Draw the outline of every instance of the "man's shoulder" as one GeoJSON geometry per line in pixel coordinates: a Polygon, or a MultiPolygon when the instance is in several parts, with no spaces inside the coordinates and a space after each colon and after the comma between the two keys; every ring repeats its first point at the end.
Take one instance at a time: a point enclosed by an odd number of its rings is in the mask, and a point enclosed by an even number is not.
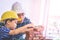
{"type": "Polygon", "coordinates": [[[24,21],[30,21],[30,19],[26,17],[25,16],[24,21]]]}
{"type": "Polygon", "coordinates": [[[26,17],[23,19],[29,20],[30,20],[30,19],[26,17]]]}
{"type": "Polygon", "coordinates": [[[26,16],[23,22],[23,23],[27,24],[31,23],[30,18],[29,20],[26,16]]]}

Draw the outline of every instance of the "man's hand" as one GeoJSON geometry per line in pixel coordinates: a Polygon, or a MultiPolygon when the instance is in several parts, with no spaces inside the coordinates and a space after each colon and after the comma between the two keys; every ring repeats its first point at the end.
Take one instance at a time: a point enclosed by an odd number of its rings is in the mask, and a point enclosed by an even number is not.
{"type": "Polygon", "coordinates": [[[36,27],[32,24],[29,24],[25,25],[26,30],[27,29],[36,27]]]}

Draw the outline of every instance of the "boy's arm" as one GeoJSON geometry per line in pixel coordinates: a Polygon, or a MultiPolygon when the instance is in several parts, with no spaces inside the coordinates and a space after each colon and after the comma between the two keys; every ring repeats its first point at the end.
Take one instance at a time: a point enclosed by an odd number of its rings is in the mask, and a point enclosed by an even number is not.
{"type": "Polygon", "coordinates": [[[9,34],[11,35],[15,35],[21,33],[25,33],[26,31],[30,31],[34,29],[32,28],[29,29],[28,27],[33,27],[35,25],[29,24],[28,24],[24,26],[16,29],[14,30],[10,30],[9,34]]]}

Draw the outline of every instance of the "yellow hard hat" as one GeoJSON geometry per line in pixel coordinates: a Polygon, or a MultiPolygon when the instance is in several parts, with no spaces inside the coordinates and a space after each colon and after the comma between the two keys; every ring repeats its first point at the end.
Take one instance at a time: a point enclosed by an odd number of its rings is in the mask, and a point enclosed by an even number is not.
{"type": "Polygon", "coordinates": [[[17,19],[18,18],[18,14],[17,16],[16,12],[12,11],[7,11],[3,13],[1,17],[1,21],[11,18],[13,18],[17,19]]]}

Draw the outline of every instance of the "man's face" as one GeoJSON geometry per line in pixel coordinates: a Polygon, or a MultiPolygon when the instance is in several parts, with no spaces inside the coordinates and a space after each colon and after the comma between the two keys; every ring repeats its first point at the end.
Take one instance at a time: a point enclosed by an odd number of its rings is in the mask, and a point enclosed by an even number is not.
{"type": "Polygon", "coordinates": [[[24,19],[24,13],[18,13],[18,16],[21,20],[22,22],[24,19]]]}

